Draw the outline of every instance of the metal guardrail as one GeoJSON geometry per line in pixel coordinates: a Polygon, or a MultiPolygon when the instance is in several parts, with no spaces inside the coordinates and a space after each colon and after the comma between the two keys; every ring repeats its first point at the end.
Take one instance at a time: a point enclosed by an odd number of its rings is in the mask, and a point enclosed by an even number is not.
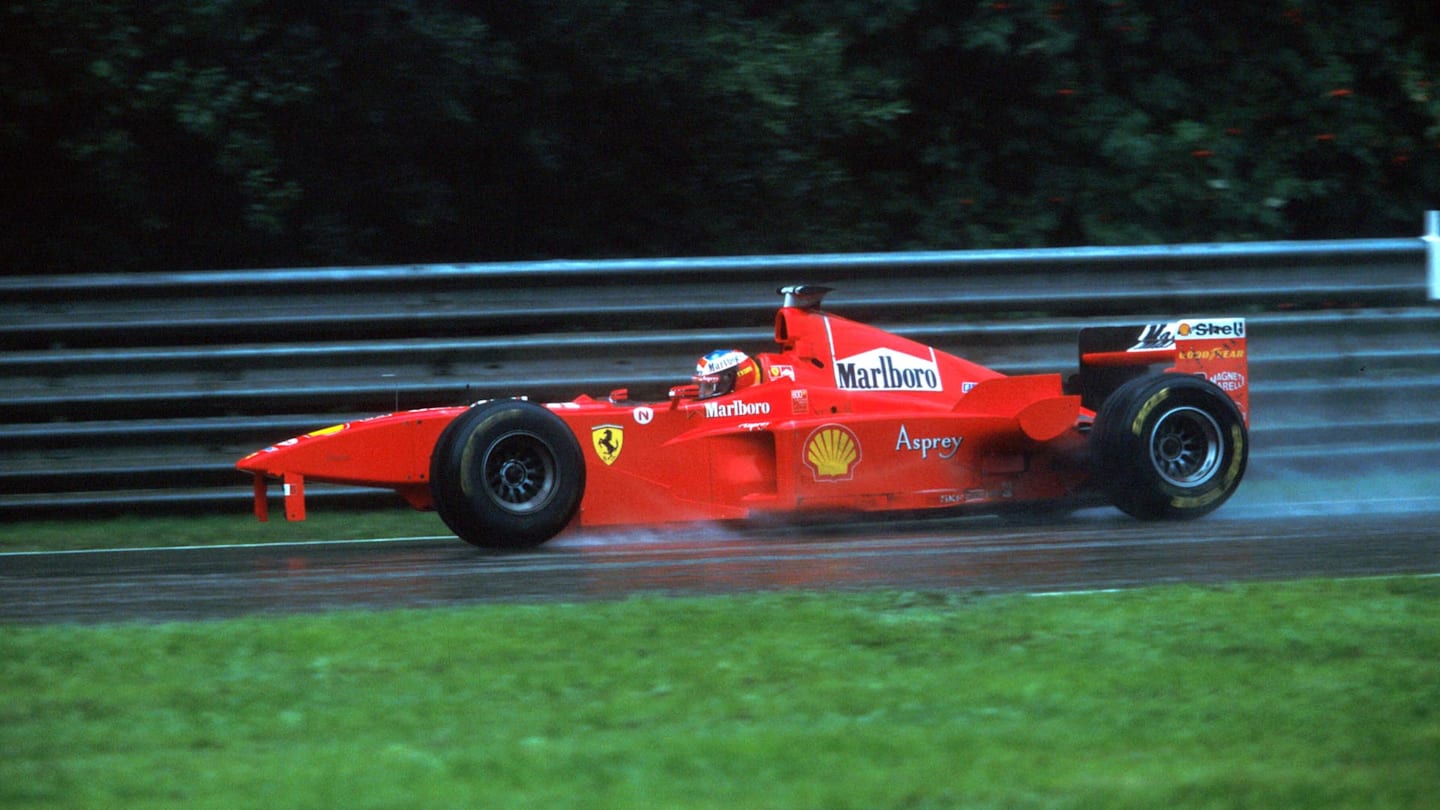
{"type": "MultiPolygon", "coordinates": [[[[1361,456],[1402,442],[1416,452],[1440,454],[1440,421],[1412,407],[1440,393],[1440,313],[1427,307],[1426,263],[1436,241],[1418,238],[1140,247],[512,263],[5,278],[0,283],[0,517],[193,508],[246,510],[250,491],[232,464],[244,452],[325,424],[383,411],[519,394],[555,400],[627,386],[638,396],[656,396],[687,375],[697,354],[717,346],[769,347],[776,286],[799,280],[836,286],[828,307],[853,318],[873,321],[1008,372],[1073,369],[1076,334],[1082,326],[1200,314],[1243,314],[1250,318],[1257,460],[1337,451],[1361,456]]],[[[388,494],[316,487],[314,498],[349,503],[391,502],[388,494]]]]}
{"type": "Polygon", "coordinates": [[[1432,301],[1440,300],[1440,211],[1427,211],[1425,217],[1425,227],[1422,239],[1426,246],[1427,262],[1428,298],[1432,301]]]}

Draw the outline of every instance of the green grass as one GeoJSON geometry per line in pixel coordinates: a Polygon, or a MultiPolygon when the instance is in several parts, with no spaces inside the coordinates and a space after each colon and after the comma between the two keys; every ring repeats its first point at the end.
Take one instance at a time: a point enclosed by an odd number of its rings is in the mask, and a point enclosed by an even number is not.
{"type": "Polygon", "coordinates": [[[695,599],[640,598],[609,603],[333,614],[195,623],[0,628],[0,807],[28,807],[854,807],[1422,807],[1440,797],[1440,581],[1433,577],[1165,588],[1058,597],[976,597],[939,593],[791,594],[695,599]]]}

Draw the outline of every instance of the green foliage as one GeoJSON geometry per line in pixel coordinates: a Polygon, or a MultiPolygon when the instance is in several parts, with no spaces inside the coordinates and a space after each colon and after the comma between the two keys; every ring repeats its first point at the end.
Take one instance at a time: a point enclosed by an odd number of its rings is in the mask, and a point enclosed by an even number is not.
{"type": "Polygon", "coordinates": [[[636,0],[595,3],[378,0],[374,2],[36,0],[0,10],[0,159],[4,273],[556,257],[1133,243],[1411,234],[1440,194],[1440,44],[1426,4],[1397,0],[1328,4],[1283,0],[1214,5],[1037,0],[1007,2],[736,0],[699,4],[636,0]]]}

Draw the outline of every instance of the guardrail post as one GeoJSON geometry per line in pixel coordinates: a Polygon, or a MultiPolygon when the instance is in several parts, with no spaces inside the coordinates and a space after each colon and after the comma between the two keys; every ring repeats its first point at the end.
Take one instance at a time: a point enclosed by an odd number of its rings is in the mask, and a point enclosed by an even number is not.
{"type": "Polygon", "coordinates": [[[1440,211],[1432,210],[1425,213],[1425,232],[1422,238],[1426,245],[1428,276],[1428,298],[1432,301],[1440,300],[1440,211]]]}

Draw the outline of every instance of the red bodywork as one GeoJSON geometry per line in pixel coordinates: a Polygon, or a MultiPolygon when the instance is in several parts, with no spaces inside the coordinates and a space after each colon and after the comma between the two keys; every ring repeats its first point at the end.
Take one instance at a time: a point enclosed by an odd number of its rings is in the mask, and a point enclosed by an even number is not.
{"type": "MultiPolygon", "coordinates": [[[[785,305],[777,314],[774,330],[779,352],[758,355],[761,382],[725,396],[700,401],[682,387],[659,404],[584,397],[547,406],[573,430],[586,460],[585,489],[576,521],[584,526],[741,518],[764,512],[908,510],[1060,499],[1076,495],[1089,477],[1086,436],[1094,414],[1065,390],[1060,374],[1010,376],[882,330],[810,308],[785,305]]],[[[275,477],[285,482],[287,518],[304,519],[304,483],[314,481],[393,488],[417,509],[433,507],[429,482],[432,449],[444,428],[467,407],[446,407],[396,413],[327,428],[249,455],[237,467],[255,475],[257,516],[266,518],[266,481],[275,477]]],[[[1226,388],[1245,411],[1243,320],[1239,336],[1130,346],[1082,356],[1082,368],[1166,362],[1174,370],[1240,382],[1226,388]]]]}

